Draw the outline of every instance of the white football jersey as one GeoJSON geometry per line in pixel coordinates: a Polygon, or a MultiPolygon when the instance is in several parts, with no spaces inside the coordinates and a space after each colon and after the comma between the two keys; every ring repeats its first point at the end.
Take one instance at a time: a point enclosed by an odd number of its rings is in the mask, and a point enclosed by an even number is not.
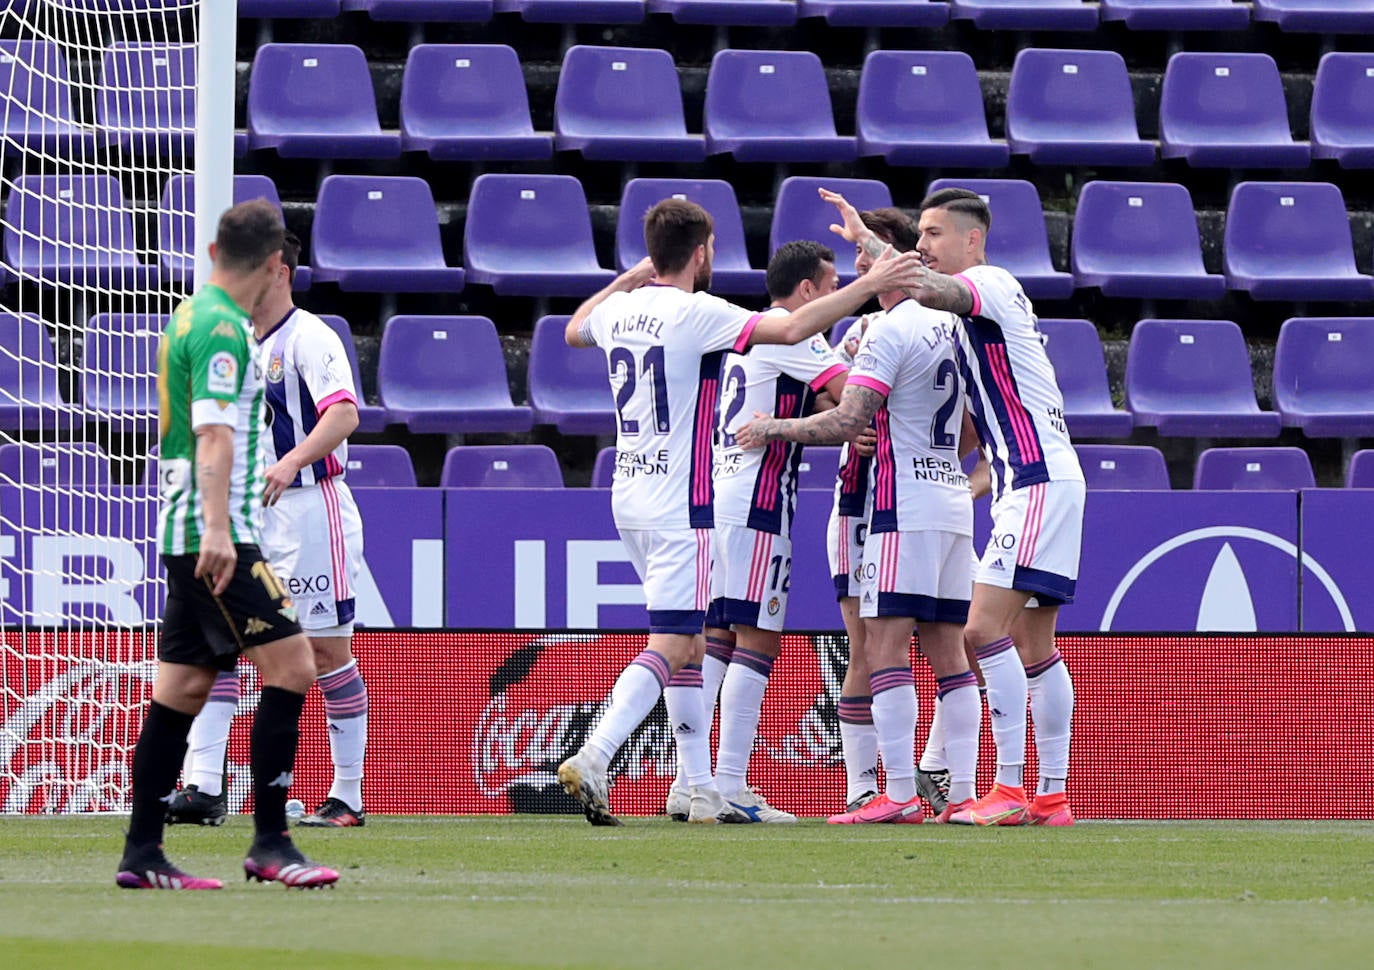
{"type": "MultiPolygon", "coordinates": [[[[714,519],[717,524],[727,523],[775,534],[789,534],[795,504],[797,473],[803,446],[793,442],[773,441],[764,449],[744,450],[738,446],[733,435],[759,412],[783,419],[807,415],[817,393],[833,378],[847,370],[821,334],[808,340],[794,345],[761,345],[742,353],[730,352],[724,358],[719,406],[720,420],[714,456],[714,519]]],[[[784,313],[779,307],[765,312],[784,313]]]]}
{"type": "Polygon", "coordinates": [[[957,350],[960,368],[969,389],[971,412],[991,468],[994,501],[1008,491],[1048,481],[1083,481],[1082,472],[1065,424],[1063,398],[1030,302],[1014,277],[1002,268],[980,264],[956,276],[968,285],[974,298],[971,313],[961,319],[957,350]]]}
{"type": "MultiPolygon", "coordinates": [[[[270,466],[301,443],[315,427],[319,417],[330,405],[343,401],[358,403],[350,365],[341,340],[334,331],[317,316],[295,307],[259,341],[257,353],[265,384],[265,400],[270,410],[270,432],[259,437],[265,463],[270,466]]],[[[291,487],[309,486],[325,478],[344,475],[347,464],[347,443],[345,439],[330,455],[301,469],[291,487]]]]}
{"type": "Polygon", "coordinates": [[[954,350],[958,320],[953,314],[929,309],[907,298],[871,322],[856,355],[847,386],[867,387],[887,397],[885,405],[875,414],[877,444],[872,466],[873,498],[869,533],[938,531],[972,535],[972,499],[957,455],[966,397],[954,350]]]}
{"type": "Polygon", "coordinates": [[[616,462],[612,490],[612,510],[618,529],[665,530],[712,527],[712,457],[721,357],[725,350],[745,350],[755,322],[762,316],[703,292],[689,293],[672,286],[653,284],[628,292],[615,292],[590,312],[580,331],[582,338],[605,351],[618,417],[616,462]]]}

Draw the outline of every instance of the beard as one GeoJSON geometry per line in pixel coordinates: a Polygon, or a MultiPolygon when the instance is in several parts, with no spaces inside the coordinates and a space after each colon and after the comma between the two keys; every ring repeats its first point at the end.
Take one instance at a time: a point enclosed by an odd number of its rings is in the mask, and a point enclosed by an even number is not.
{"type": "Polygon", "coordinates": [[[712,264],[708,259],[698,268],[693,281],[693,292],[699,292],[704,291],[709,289],[712,279],[712,264]]]}

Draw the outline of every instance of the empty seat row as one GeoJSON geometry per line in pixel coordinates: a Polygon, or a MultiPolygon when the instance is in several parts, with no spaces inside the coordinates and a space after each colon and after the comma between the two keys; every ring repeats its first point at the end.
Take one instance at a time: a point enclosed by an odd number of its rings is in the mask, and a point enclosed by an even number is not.
{"type": "MultiPolygon", "coordinates": [[[[1197,490],[1236,490],[1255,491],[1294,490],[1317,487],[1309,456],[1302,448],[1268,446],[1255,448],[1208,448],[1199,455],[1194,472],[1193,488],[1197,490]]],[[[1166,463],[1161,452],[1151,446],[1075,445],[1088,489],[1140,490],[1167,489],[1171,487],[1166,463]]],[[[1374,476],[1365,475],[1370,481],[1357,480],[1357,465],[1352,462],[1347,483],[1349,487],[1367,487],[1374,482],[1374,476]]]]}
{"type": "MultiPolygon", "coordinates": [[[[823,17],[833,26],[930,27],[943,25],[950,18],[967,20],[982,29],[1094,30],[1100,22],[1120,21],[1132,29],[1169,30],[1232,30],[1245,28],[1251,17],[1251,5],[1227,0],[1103,0],[1099,3],[1064,0],[793,0],[239,0],[241,17],[334,17],[342,11],[365,11],[375,20],[432,21],[485,21],[496,13],[519,13],[526,21],[565,23],[637,23],[648,13],[669,14],[678,22],[729,25],[788,24],[805,17],[823,17]]],[[[1254,20],[1276,23],[1281,30],[1299,32],[1367,32],[1374,29],[1374,0],[1253,0],[1254,20]]],[[[161,0],[144,0],[147,6],[156,6],[161,0]]]]}

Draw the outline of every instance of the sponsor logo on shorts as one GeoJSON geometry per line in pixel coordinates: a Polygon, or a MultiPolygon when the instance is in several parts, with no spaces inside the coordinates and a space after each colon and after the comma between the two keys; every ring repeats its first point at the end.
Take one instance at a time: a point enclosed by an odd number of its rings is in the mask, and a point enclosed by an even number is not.
{"type": "Polygon", "coordinates": [[[319,594],[328,593],[331,588],[331,578],[327,573],[311,577],[293,577],[287,580],[286,587],[292,595],[319,594]]]}
{"type": "Polygon", "coordinates": [[[1005,571],[1005,566],[1002,559],[1000,557],[991,563],[989,568],[994,570],[1005,571]]]}
{"type": "Polygon", "coordinates": [[[330,614],[330,611],[323,601],[317,601],[311,609],[309,615],[313,617],[318,616],[326,616],[330,614]]]}
{"type": "Polygon", "coordinates": [[[234,394],[237,390],[236,384],[238,368],[238,364],[234,356],[226,351],[221,351],[212,355],[208,363],[207,372],[207,389],[210,393],[225,394],[234,394]]]}

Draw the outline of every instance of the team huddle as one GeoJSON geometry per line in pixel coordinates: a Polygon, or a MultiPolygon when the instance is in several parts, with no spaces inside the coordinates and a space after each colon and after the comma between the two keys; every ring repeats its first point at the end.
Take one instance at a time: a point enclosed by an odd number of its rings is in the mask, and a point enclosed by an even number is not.
{"type": "Polygon", "coordinates": [[[792,557],[790,530],[803,445],[843,444],[826,548],[850,647],[838,712],[847,779],[845,810],[828,819],[836,824],[909,823],[931,820],[965,825],[1074,824],[1066,793],[1074,687],[1053,638],[1059,605],[1072,601],[1078,566],[1085,485],[1064,421],[1062,400],[1031,305],[1013,276],[985,262],[988,205],[973,192],[949,188],[924,200],[918,223],[896,208],[859,213],[842,196],[822,190],[842,218],[832,229],[856,248],[857,280],[837,290],[833,251],[812,242],[789,243],[777,251],[768,269],[769,309],[755,313],[707,294],[714,240],[709,213],[682,199],[664,200],[644,216],[648,257],[582,305],[566,326],[569,345],[604,350],[619,418],[612,502],[616,525],[644,586],[650,630],[647,646],[618,677],[601,720],[582,748],[557,769],[560,782],[594,825],[619,825],[609,806],[608,766],[625,740],[663,696],[677,746],[679,770],[665,808],[676,819],[697,822],[795,822],[745,781],[768,677],[780,647],[792,557]],[[923,755],[914,758],[918,708],[910,657],[913,631],[936,679],[937,695],[923,755]],[[984,693],[997,750],[995,786],[980,798],[974,790],[984,693]],[[980,558],[973,549],[973,496],[991,491],[993,534],[980,558]],[[820,334],[876,296],[882,311],[856,321],[834,351],[820,334]],[[1041,777],[1029,796],[1023,781],[1029,699],[1041,777]],[[708,740],[719,696],[720,726],[714,773],[708,740]],[[960,462],[975,450],[981,457],[970,476],[960,462]]]}

